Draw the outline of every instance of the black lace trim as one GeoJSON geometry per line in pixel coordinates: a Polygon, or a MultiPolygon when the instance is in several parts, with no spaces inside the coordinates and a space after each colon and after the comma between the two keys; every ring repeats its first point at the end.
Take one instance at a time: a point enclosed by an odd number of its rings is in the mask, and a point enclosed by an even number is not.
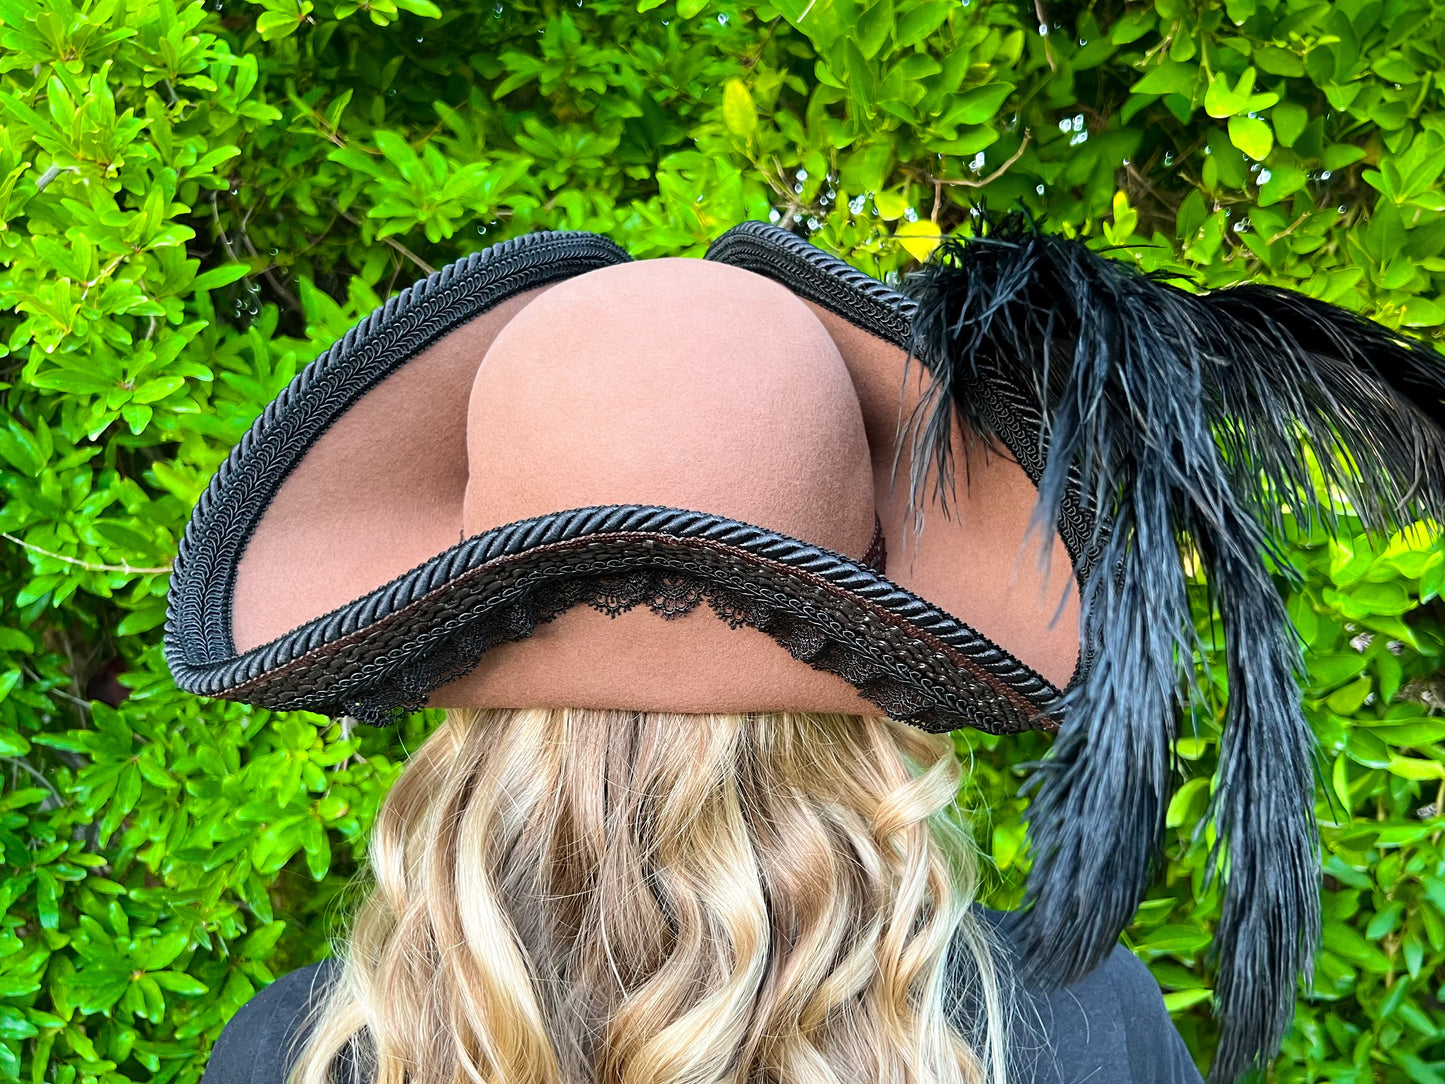
{"type": "Polygon", "coordinates": [[[797,657],[843,677],[886,711],[930,729],[976,728],[996,733],[1053,728],[1060,691],[978,632],[856,561],[764,529],[692,511],[645,506],[601,506],[520,521],[473,538],[374,592],[232,660],[177,672],[177,682],[189,690],[278,710],[305,710],[377,720],[389,718],[479,662],[492,645],[530,635],[537,623],[582,600],[614,607],[636,605],[644,582],[661,610],[687,611],[694,591],[672,585],[691,585],[719,602],[730,624],[744,622],[767,632],[797,657]],[[635,579],[643,572],[663,575],[663,579],[635,579]]]}
{"type": "MultiPolygon", "coordinates": [[[[1001,734],[1039,727],[1018,717],[1012,726],[1000,724],[997,713],[951,712],[912,681],[901,680],[880,662],[832,637],[821,625],[701,576],[667,567],[645,567],[620,573],[547,582],[436,644],[409,665],[387,678],[371,682],[365,695],[345,702],[346,714],[357,721],[374,726],[388,726],[423,708],[433,691],[472,672],[498,644],[529,638],[539,626],[584,602],[612,618],[641,605],[667,621],[690,615],[704,601],[732,630],[747,626],[767,633],[794,658],[818,670],[843,678],[888,716],[936,733],[970,725],[1001,734]]],[[[1057,728],[1047,722],[1042,729],[1057,728]]]]}

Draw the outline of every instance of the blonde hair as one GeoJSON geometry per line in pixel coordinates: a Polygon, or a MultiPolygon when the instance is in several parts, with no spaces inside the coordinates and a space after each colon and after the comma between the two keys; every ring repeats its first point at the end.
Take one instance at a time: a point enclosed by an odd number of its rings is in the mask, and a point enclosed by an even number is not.
{"type": "Polygon", "coordinates": [[[566,708],[454,710],[409,761],[379,811],[370,842],[369,866],[374,882],[337,954],[342,968],[320,1003],[288,1084],[331,1084],[339,1058],[373,1084],[692,1084],[772,1082],[791,1084],[1003,1084],[1005,1005],[987,923],[968,911],[977,881],[972,840],[952,812],[961,768],[951,739],[882,717],[798,713],[682,714],[566,708]]]}

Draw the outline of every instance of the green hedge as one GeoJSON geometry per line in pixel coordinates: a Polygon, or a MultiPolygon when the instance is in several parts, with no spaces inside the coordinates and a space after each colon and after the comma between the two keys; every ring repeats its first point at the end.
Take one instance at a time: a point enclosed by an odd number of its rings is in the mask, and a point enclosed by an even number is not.
{"type": "MultiPolygon", "coordinates": [[[[0,845],[0,1079],[60,1082],[195,1081],[223,1023],[260,985],[323,954],[380,797],[431,722],[419,715],[404,733],[343,732],[318,717],[279,717],[176,693],[159,649],[167,566],[190,507],[229,448],[299,367],[400,288],[473,250],[536,228],[583,228],[609,234],[636,256],[695,255],[736,220],[773,217],[880,278],[897,278],[978,205],[1026,207],[1146,268],[1184,269],[1207,287],[1252,278],[1291,286],[1427,336],[1440,333],[1445,253],[1443,26],[1428,0],[1246,0],[1075,5],[975,0],[616,0],[456,2],[358,0],[0,0],[0,486],[0,845]]],[[[1304,579],[1290,610],[1310,645],[1327,879],[1324,953],[1274,1074],[1281,1080],[1445,1082],[1445,749],[1439,678],[1445,550],[1424,532],[1388,544],[1298,538],[1292,552],[1304,579]]],[[[1170,863],[1126,936],[1153,968],[1201,1065],[1215,1043],[1206,945],[1219,900],[1201,885],[1209,834],[1192,829],[1207,800],[1218,722],[1203,717],[1180,751],[1192,773],[1170,811],[1170,863]]],[[[967,794],[999,869],[990,898],[1014,903],[1025,861],[1015,765],[1044,752],[1044,741],[958,735],[975,760],[967,794]]]]}

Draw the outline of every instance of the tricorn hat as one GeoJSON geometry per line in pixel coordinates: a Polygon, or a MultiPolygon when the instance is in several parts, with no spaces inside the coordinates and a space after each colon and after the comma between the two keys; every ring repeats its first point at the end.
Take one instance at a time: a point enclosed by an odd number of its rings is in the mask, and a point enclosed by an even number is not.
{"type": "Polygon", "coordinates": [[[1025,969],[1047,984],[1078,980],[1110,951],[1149,884],[1163,834],[1180,714],[1194,695],[1190,568],[1201,569],[1225,637],[1229,695],[1213,810],[1227,863],[1215,1005],[1224,1031],[1211,1077],[1227,1081],[1277,1050],[1320,931],[1311,736],[1300,706],[1301,654],[1274,577],[1284,576],[1282,511],[1334,523],[1320,477],[1373,529],[1438,515],[1445,493],[1445,379],[1434,351],[1336,307],[1270,286],[1190,293],[1015,216],[979,218],[975,237],[949,240],[896,291],[776,225],[746,221],[717,238],[703,259],[632,259],[607,237],[575,231],[530,233],[466,257],[393,296],[297,375],[233,450],[194,509],[172,570],[165,651],[179,686],[195,694],[384,723],[424,707],[580,705],[680,712],[794,710],[882,713],[929,730],[1058,731],[1054,747],[1030,780],[1033,859],[1019,935],[1025,969]]]}

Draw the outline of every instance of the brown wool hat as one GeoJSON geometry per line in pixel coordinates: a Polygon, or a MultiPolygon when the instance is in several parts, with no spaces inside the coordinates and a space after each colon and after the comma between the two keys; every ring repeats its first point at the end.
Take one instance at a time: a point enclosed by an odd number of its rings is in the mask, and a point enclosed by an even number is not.
{"type": "Polygon", "coordinates": [[[1370,528],[1394,527],[1445,505],[1441,367],[1429,349],[1299,293],[1252,286],[1200,295],[1165,284],[1019,219],[982,219],[972,241],[950,241],[897,291],[774,225],[744,222],[715,241],[704,259],[632,259],[608,238],[581,232],[531,233],[462,259],[390,299],[296,376],[232,452],[195,509],[174,565],[164,648],[180,687],[202,695],[384,723],[423,707],[580,706],[683,712],[803,710],[885,714],[927,729],[1060,730],[1054,750],[1031,781],[1033,858],[1021,940],[1025,967],[1043,982],[1076,981],[1109,952],[1149,883],[1168,803],[1181,681],[1196,698],[1187,565],[1203,569],[1227,639],[1230,690],[1213,812],[1231,867],[1216,943],[1223,1036],[1213,1078],[1229,1080],[1277,1048],[1319,931],[1310,733],[1299,708],[1300,657],[1266,556],[1277,553],[1281,505],[1329,518],[1310,481],[1311,448],[1343,447],[1354,465],[1322,467],[1370,528]]]}

